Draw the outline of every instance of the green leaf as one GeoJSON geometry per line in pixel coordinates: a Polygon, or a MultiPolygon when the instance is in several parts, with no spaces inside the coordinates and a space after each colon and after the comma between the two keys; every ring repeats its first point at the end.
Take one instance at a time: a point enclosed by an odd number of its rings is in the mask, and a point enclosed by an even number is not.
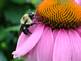
{"type": "Polygon", "coordinates": [[[10,9],[12,10],[9,9],[5,11],[5,17],[7,20],[8,21],[14,24],[18,24],[20,21],[21,16],[24,14],[23,11],[24,10],[19,10],[13,9],[15,10],[10,9]]]}
{"type": "Polygon", "coordinates": [[[7,61],[6,57],[4,56],[3,52],[0,51],[0,61],[7,61]]]}
{"type": "Polygon", "coordinates": [[[14,27],[9,27],[5,29],[2,29],[0,32],[0,41],[1,41],[6,38],[8,34],[10,31],[15,31],[13,32],[17,31],[18,33],[20,26],[12,26],[14,27]]]}
{"type": "Polygon", "coordinates": [[[19,31],[20,26],[12,26],[14,27],[9,27],[6,29],[5,30],[6,32],[15,31],[19,31]]]}
{"type": "Polygon", "coordinates": [[[40,0],[31,0],[32,3],[36,6],[42,1],[40,0]]]}
{"type": "Polygon", "coordinates": [[[0,0],[0,11],[3,7],[4,9],[5,3],[5,1],[7,0],[0,0]]]}
{"type": "Polygon", "coordinates": [[[26,3],[26,0],[10,0],[13,2],[18,4],[22,4],[26,3]]]}
{"type": "Polygon", "coordinates": [[[20,59],[17,58],[12,60],[13,61],[24,61],[24,58],[18,58],[20,59]]]}
{"type": "Polygon", "coordinates": [[[8,23],[9,22],[13,24],[19,24],[20,22],[21,17],[31,8],[32,9],[31,5],[24,5],[22,6],[11,6],[6,9],[4,13],[5,17],[8,23]]]}

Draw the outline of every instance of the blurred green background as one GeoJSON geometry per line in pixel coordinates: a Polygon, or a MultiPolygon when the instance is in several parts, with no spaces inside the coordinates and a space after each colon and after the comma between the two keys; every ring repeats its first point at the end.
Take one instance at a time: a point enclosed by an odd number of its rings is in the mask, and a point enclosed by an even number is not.
{"type": "Polygon", "coordinates": [[[0,0],[0,61],[25,61],[22,59],[13,59],[12,54],[11,54],[15,49],[18,37],[19,27],[20,23],[20,19],[26,12],[31,11],[35,11],[36,7],[40,2],[40,0],[0,0]]]}

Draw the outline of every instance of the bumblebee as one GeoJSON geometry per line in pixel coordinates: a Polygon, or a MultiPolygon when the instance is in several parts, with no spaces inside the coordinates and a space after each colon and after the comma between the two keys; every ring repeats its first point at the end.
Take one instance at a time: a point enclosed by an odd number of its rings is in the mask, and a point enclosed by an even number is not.
{"type": "Polygon", "coordinates": [[[34,14],[35,13],[29,13],[27,14],[26,14],[21,18],[20,23],[21,21],[20,33],[21,35],[21,31],[22,32],[27,35],[31,34],[31,33],[28,28],[34,24],[32,21],[34,14]]]}

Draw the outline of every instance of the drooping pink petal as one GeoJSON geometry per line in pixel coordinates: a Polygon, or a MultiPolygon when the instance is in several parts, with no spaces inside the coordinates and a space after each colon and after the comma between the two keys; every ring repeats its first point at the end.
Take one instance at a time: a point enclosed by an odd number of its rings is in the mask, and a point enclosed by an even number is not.
{"type": "Polygon", "coordinates": [[[38,46],[34,47],[27,55],[25,55],[24,59],[25,57],[25,61],[37,61],[36,47],[38,46]]]}
{"type": "Polygon", "coordinates": [[[62,29],[61,30],[60,29],[56,38],[55,43],[53,49],[54,47],[53,52],[53,61],[71,61],[71,52],[72,54],[71,50],[71,46],[70,41],[68,36],[67,31],[66,31],[62,29]]]}
{"type": "Polygon", "coordinates": [[[72,44],[71,43],[72,47],[72,61],[81,61],[81,38],[77,32],[73,30],[71,31],[69,31],[69,37],[72,44]]]}
{"type": "MultiPolygon", "coordinates": [[[[17,49],[22,46],[23,42],[24,44],[25,42],[26,41],[28,37],[31,37],[28,35],[26,35],[22,32],[20,35],[18,40],[16,49],[17,49]]],[[[33,32],[37,26],[37,23],[36,25],[31,26],[30,25],[29,30],[32,34],[33,32]]]]}
{"type": "Polygon", "coordinates": [[[44,26],[42,25],[38,25],[37,27],[31,35],[26,41],[27,42],[24,42],[22,46],[20,48],[16,49],[17,50],[12,53],[12,54],[17,57],[23,56],[29,52],[34,46],[35,48],[35,46],[38,42],[43,32],[44,26]]]}
{"type": "Polygon", "coordinates": [[[24,42],[25,42],[28,37],[28,35],[26,35],[22,32],[20,36],[19,37],[17,44],[16,50],[21,47],[24,42]]]}
{"type": "Polygon", "coordinates": [[[52,61],[53,52],[52,54],[54,41],[53,37],[53,33],[51,29],[47,27],[48,28],[45,28],[42,36],[38,44],[37,45],[32,51],[29,55],[27,59],[29,59],[26,61],[52,61]]]}

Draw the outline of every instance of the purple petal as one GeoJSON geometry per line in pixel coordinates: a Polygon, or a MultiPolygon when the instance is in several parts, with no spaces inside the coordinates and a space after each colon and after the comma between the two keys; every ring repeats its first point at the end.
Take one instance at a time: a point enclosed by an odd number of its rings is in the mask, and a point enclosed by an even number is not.
{"type": "Polygon", "coordinates": [[[39,43],[37,53],[38,56],[37,59],[38,57],[37,61],[52,61],[52,54],[54,41],[53,36],[52,30],[48,28],[46,28],[43,34],[39,43]]]}
{"type": "Polygon", "coordinates": [[[72,44],[71,43],[72,47],[72,61],[81,61],[81,38],[77,32],[73,30],[71,31],[69,31],[69,37],[72,44]]]}
{"type": "Polygon", "coordinates": [[[26,40],[29,36],[24,34],[23,31],[19,37],[17,44],[16,50],[22,46],[22,45],[26,40]]]}
{"type": "Polygon", "coordinates": [[[36,48],[33,49],[31,53],[30,55],[29,53],[28,60],[26,61],[52,61],[53,52],[52,54],[54,41],[53,37],[53,33],[51,29],[49,28],[45,28],[42,36],[38,44],[37,44],[36,48]]]}
{"type": "MultiPolygon", "coordinates": [[[[21,35],[20,35],[18,40],[16,49],[17,49],[22,46],[22,44],[26,42],[27,38],[31,36],[27,35],[25,35],[22,31],[21,35]]],[[[37,26],[38,25],[32,25],[34,26],[30,26],[29,30],[32,34],[33,32],[37,26]]]]}
{"type": "Polygon", "coordinates": [[[76,29],[76,30],[80,36],[81,38],[81,27],[77,28],[76,29]]]}
{"type": "Polygon", "coordinates": [[[81,0],[75,0],[75,1],[77,4],[81,5],[81,0]]]}
{"type": "Polygon", "coordinates": [[[70,41],[68,36],[67,31],[66,31],[62,29],[63,30],[59,30],[58,34],[55,41],[53,52],[53,61],[71,61],[71,46],[70,41]]]}
{"type": "Polygon", "coordinates": [[[53,37],[55,43],[55,40],[59,31],[60,30],[53,30],[53,37]]]}
{"type": "Polygon", "coordinates": [[[38,25],[34,32],[32,34],[26,41],[26,42],[23,43],[21,47],[17,48],[16,51],[15,50],[12,54],[16,56],[17,57],[23,56],[29,52],[34,46],[35,48],[35,46],[38,42],[42,34],[44,27],[43,25],[38,25]]]}

